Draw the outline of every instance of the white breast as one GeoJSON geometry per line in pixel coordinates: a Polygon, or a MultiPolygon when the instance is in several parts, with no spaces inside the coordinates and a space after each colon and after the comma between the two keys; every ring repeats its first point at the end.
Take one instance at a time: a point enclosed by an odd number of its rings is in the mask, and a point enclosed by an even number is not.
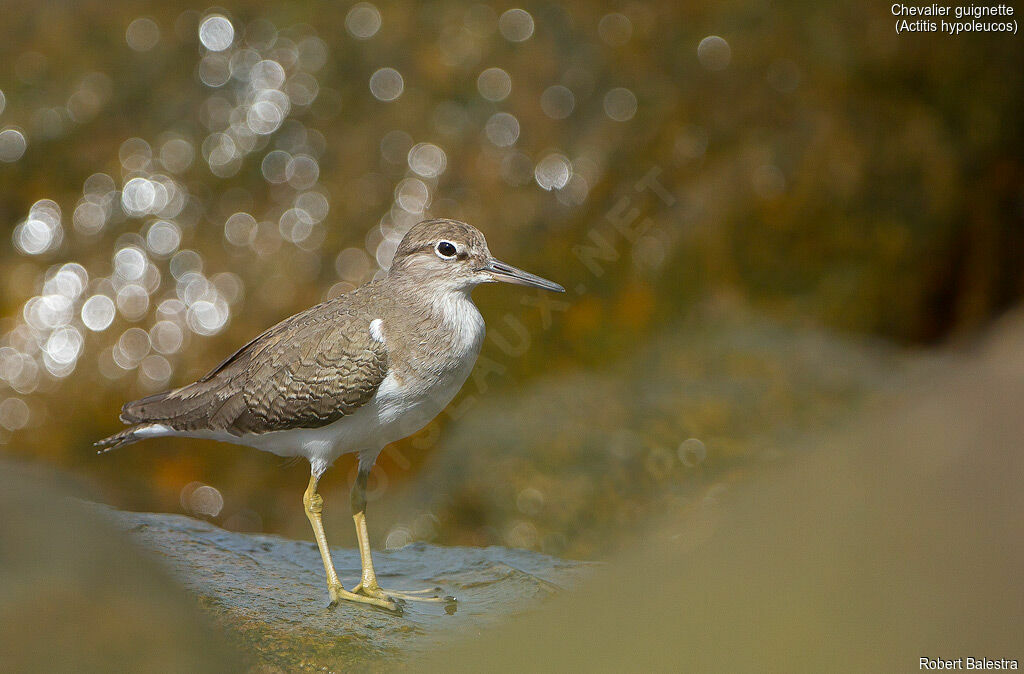
{"type": "Polygon", "coordinates": [[[485,332],[484,320],[467,292],[457,291],[438,295],[432,302],[438,314],[454,337],[454,348],[464,354],[472,354],[474,362],[479,351],[485,332]]]}
{"type": "MultiPolygon", "coordinates": [[[[466,292],[452,292],[436,297],[434,307],[443,325],[438,326],[444,338],[439,348],[436,344],[425,349],[423,354],[414,354],[415,362],[412,366],[418,370],[416,377],[402,377],[389,373],[379,389],[374,400],[379,409],[384,445],[417,432],[444,409],[461,388],[475,364],[485,332],[484,320],[466,292]]],[[[387,328],[384,324],[382,331],[386,340],[387,328]]]]}

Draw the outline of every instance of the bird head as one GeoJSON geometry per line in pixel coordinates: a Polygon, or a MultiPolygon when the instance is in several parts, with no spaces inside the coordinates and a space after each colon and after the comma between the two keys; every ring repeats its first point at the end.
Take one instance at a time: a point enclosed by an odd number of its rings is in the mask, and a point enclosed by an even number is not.
{"type": "Polygon", "coordinates": [[[420,222],[409,230],[398,246],[389,273],[393,277],[408,278],[421,283],[440,283],[452,289],[469,290],[482,283],[505,282],[564,293],[564,288],[555,283],[502,262],[492,256],[482,233],[474,227],[459,221],[447,219],[432,219],[420,222]]]}

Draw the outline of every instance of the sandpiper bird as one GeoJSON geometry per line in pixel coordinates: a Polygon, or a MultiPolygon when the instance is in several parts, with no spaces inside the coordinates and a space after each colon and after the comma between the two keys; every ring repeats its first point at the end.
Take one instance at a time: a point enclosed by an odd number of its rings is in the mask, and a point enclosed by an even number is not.
{"type": "Polygon", "coordinates": [[[121,421],[132,426],[95,444],[105,452],[145,438],[169,436],[207,438],[245,445],[287,457],[306,457],[312,473],[302,500],[324,563],[332,606],[344,599],[398,610],[402,599],[445,601],[440,597],[381,589],[374,572],[365,518],[367,475],[384,446],[420,430],[447,405],[465,382],[478,356],[485,330],[483,319],[471,299],[471,291],[477,284],[500,281],[563,292],[559,285],[494,259],[481,232],[466,223],[438,218],[414,225],[401,241],[386,276],[285,319],[248,343],[195,383],[128,403],[122,408],[121,421]],[[350,591],[344,588],[334,568],[321,520],[323,501],[317,490],[319,478],[341,454],[358,453],[358,473],[350,497],[361,557],[361,581],[350,591]]]}

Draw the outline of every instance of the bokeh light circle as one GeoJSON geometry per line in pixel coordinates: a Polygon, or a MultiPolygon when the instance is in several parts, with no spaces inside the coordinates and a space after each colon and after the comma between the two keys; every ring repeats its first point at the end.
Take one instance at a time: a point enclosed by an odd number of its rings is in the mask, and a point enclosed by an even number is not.
{"type": "Polygon", "coordinates": [[[715,71],[720,71],[725,69],[729,64],[731,60],[731,48],[727,41],[721,37],[716,35],[711,35],[702,39],[698,45],[697,50],[698,58],[702,66],[708,70],[715,71]]]}
{"type": "Polygon", "coordinates": [[[27,148],[27,140],[22,130],[12,127],[7,127],[0,131],[0,162],[10,163],[19,160],[24,154],[27,148]]]}
{"type": "Polygon", "coordinates": [[[160,36],[160,30],[156,22],[149,18],[145,17],[141,17],[134,20],[128,25],[125,36],[128,46],[132,49],[136,51],[142,52],[151,50],[159,42],[160,36]]]}
{"type": "Polygon", "coordinates": [[[481,72],[477,79],[477,89],[482,97],[490,101],[495,102],[501,101],[507,98],[511,92],[512,86],[511,76],[503,69],[496,67],[491,67],[481,72]]]}
{"type": "Polygon", "coordinates": [[[404,89],[404,80],[401,74],[395,68],[385,67],[374,72],[370,79],[369,84],[372,95],[380,101],[388,102],[393,101],[400,97],[404,89]]]}
{"type": "Polygon", "coordinates": [[[500,112],[491,116],[485,124],[485,134],[490,142],[499,147],[508,147],[516,143],[520,134],[520,125],[516,117],[508,113],[500,112]]]}
{"type": "Polygon", "coordinates": [[[604,98],[603,103],[604,110],[606,115],[613,120],[623,122],[627,121],[633,118],[636,113],[638,105],[637,99],[634,93],[628,89],[619,87],[611,90],[607,92],[604,98]]]}
{"type": "Polygon", "coordinates": [[[345,26],[349,33],[358,40],[365,40],[371,38],[378,32],[382,24],[382,18],[379,10],[373,5],[367,2],[359,2],[350,9],[345,18],[345,26]]]}
{"type": "Polygon", "coordinates": [[[85,327],[90,330],[98,332],[107,329],[112,323],[115,317],[115,306],[113,301],[105,295],[94,295],[84,302],[81,309],[81,318],[85,327]]]}
{"type": "Polygon", "coordinates": [[[217,52],[226,50],[231,46],[234,40],[234,28],[232,24],[226,17],[219,15],[212,15],[205,18],[199,26],[199,38],[204,47],[211,51],[217,52]]]}
{"type": "Polygon", "coordinates": [[[535,28],[534,20],[531,14],[525,10],[518,8],[506,10],[500,17],[498,22],[499,30],[503,37],[512,42],[522,42],[529,39],[533,35],[535,28]]]}
{"type": "Polygon", "coordinates": [[[564,188],[568,183],[572,174],[572,165],[566,157],[559,153],[553,153],[546,156],[538,162],[534,170],[534,176],[538,185],[545,190],[552,190],[564,188]]]}
{"type": "Polygon", "coordinates": [[[566,87],[561,85],[554,85],[546,89],[542,95],[540,101],[543,112],[549,117],[557,120],[564,119],[572,113],[575,107],[575,97],[572,91],[566,87]]]}
{"type": "Polygon", "coordinates": [[[420,176],[428,178],[436,177],[445,171],[447,164],[447,156],[442,148],[430,143],[419,143],[411,148],[408,154],[408,163],[411,170],[420,176]]]}
{"type": "Polygon", "coordinates": [[[610,46],[621,46],[626,44],[631,38],[633,29],[632,23],[629,18],[622,14],[618,13],[610,13],[601,18],[598,24],[598,32],[601,39],[610,46]]]}

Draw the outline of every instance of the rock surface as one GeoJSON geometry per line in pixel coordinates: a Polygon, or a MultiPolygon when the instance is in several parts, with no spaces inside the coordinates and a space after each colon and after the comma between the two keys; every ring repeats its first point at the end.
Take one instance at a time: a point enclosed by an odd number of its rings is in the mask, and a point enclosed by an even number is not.
{"type": "MultiPolygon", "coordinates": [[[[194,594],[218,623],[240,637],[242,647],[254,652],[260,664],[267,670],[366,668],[384,662],[408,661],[427,648],[454,643],[498,619],[521,612],[586,575],[590,565],[521,550],[493,547],[486,548],[446,547],[414,544],[394,551],[374,551],[375,566],[382,586],[396,590],[438,587],[459,601],[450,615],[441,603],[408,602],[402,615],[346,602],[329,609],[323,569],[315,543],[271,536],[232,533],[208,523],[178,515],[123,512],[97,506],[115,525],[169,566],[173,575],[194,594]]],[[[360,564],[357,550],[333,549],[335,565],[346,587],[352,587],[358,579],[360,564]]]]}

